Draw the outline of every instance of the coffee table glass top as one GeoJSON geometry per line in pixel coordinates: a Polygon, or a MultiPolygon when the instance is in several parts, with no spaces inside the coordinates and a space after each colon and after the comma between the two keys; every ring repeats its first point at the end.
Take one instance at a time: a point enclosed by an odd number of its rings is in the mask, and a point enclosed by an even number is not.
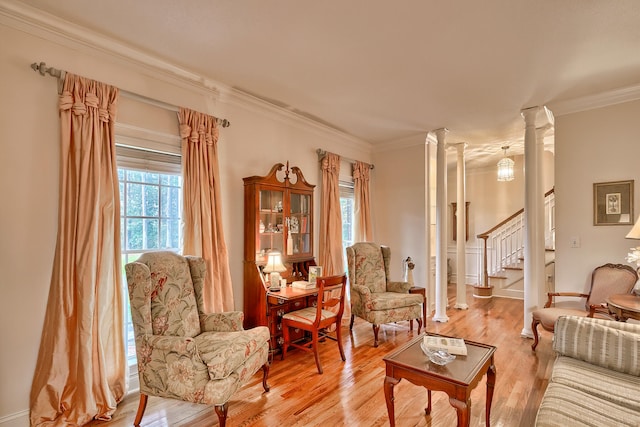
{"type": "MultiPolygon", "coordinates": [[[[485,363],[492,356],[496,349],[496,347],[490,345],[464,340],[467,347],[467,356],[457,355],[455,360],[443,366],[438,365],[430,361],[428,357],[421,349],[420,344],[423,340],[424,334],[421,335],[384,357],[383,361],[409,369],[414,369],[420,372],[428,372],[433,376],[445,378],[452,381],[467,385],[471,383],[485,363]]],[[[431,335],[441,336],[437,334],[427,334],[431,335]]]]}

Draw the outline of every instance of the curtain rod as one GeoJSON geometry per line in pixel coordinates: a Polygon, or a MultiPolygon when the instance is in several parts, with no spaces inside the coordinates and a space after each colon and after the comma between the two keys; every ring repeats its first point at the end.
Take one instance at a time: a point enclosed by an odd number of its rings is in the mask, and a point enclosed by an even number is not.
{"type": "MultiPolygon", "coordinates": [[[[138,94],[125,90],[119,89],[120,93],[127,98],[135,100],[167,110],[175,112],[179,112],[180,107],[161,101],[138,94]]],[[[47,67],[45,62],[35,63],[31,64],[32,70],[39,72],[41,76],[45,76],[47,74],[58,79],[58,89],[60,93],[62,88],[61,86],[65,75],[65,71],[51,67],[47,67]]],[[[229,127],[231,122],[226,119],[215,118],[217,123],[224,128],[229,127]]]]}
{"type": "MultiPolygon", "coordinates": [[[[326,151],[321,149],[317,149],[316,152],[318,156],[318,160],[320,161],[325,157],[327,153],[326,151]]],[[[347,162],[354,163],[356,162],[356,160],[348,158],[342,157],[340,158],[347,161],[347,162]]],[[[369,164],[370,169],[374,169],[374,165],[373,164],[369,164]]]]}

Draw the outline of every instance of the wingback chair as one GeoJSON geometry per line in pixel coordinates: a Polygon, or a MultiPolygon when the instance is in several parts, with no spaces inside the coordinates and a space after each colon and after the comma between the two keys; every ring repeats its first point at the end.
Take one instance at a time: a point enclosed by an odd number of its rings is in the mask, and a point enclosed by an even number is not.
{"type": "Polygon", "coordinates": [[[219,418],[220,426],[225,426],[229,398],[262,367],[264,391],[269,391],[267,380],[269,369],[268,359],[270,334],[268,328],[263,326],[243,331],[243,313],[239,311],[207,314],[203,310],[203,286],[206,268],[203,258],[181,256],[172,252],[161,251],[143,254],[137,261],[125,265],[136,345],[140,386],[140,401],[134,424],[139,427],[149,395],[213,405],[219,418]]]}
{"type": "Polygon", "coordinates": [[[390,251],[388,247],[369,242],[354,244],[346,249],[350,285],[351,311],[350,329],[353,329],[354,317],[357,316],[373,324],[374,340],[374,347],[378,347],[378,336],[380,325],[386,323],[416,319],[418,323],[418,334],[422,326],[421,311],[424,295],[410,294],[411,283],[406,282],[394,282],[389,279],[390,251]]]}
{"type": "Polygon", "coordinates": [[[547,331],[554,332],[556,320],[561,316],[567,315],[593,317],[597,315],[605,318],[612,318],[609,314],[606,304],[606,300],[610,295],[631,293],[638,278],[635,269],[627,265],[608,263],[595,268],[592,273],[590,289],[588,294],[568,292],[560,293],[548,293],[548,300],[543,308],[533,311],[532,316],[532,331],[535,339],[531,349],[535,351],[539,341],[537,326],[541,325],[547,331]],[[584,309],[578,308],[554,306],[555,297],[570,297],[585,298],[585,304],[584,309]]]}

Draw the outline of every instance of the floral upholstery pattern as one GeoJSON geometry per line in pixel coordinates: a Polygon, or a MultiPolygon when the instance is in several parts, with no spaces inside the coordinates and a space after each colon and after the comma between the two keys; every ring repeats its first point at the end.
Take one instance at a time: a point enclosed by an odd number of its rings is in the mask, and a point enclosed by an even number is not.
{"type": "Polygon", "coordinates": [[[373,324],[375,337],[375,345],[377,345],[377,328],[380,324],[415,319],[421,319],[421,305],[423,301],[422,295],[408,293],[411,283],[391,281],[389,277],[390,251],[388,247],[369,242],[356,243],[346,249],[348,268],[352,314],[351,325],[353,325],[353,316],[357,316],[373,324]]]}
{"type": "MultiPolygon", "coordinates": [[[[183,257],[174,253],[161,251],[143,254],[138,261],[125,265],[136,345],[141,394],[173,398],[198,403],[225,405],[231,396],[262,367],[268,366],[270,332],[266,326],[243,330],[243,313],[238,311],[223,313],[205,314],[202,310],[202,293],[206,268],[203,259],[195,257],[183,257]]],[[[266,389],[266,370],[264,383],[266,389]]]]}

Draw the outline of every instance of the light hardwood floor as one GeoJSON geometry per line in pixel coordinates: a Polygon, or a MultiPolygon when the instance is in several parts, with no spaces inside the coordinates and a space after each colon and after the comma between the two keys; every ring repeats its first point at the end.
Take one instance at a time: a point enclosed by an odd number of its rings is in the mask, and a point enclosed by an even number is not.
{"type": "MultiPolygon", "coordinates": [[[[380,328],[380,346],[374,349],[371,325],[357,318],[353,331],[349,334],[348,323],[342,324],[346,362],[342,362],[336,343],[328,340],[321,344],[320,354],[324,375],[317,374],[313,354],[292,350],[283,362],[278,355],[272,363],[269,378],[270,392],[264,394],[259,373],[232,398],[229,405],[227,426],[305,426],[389,426],[383,390],[385,367],[382,358],[398,346],[417,336],[417,327],[410,333],[408,322],[385,325],[380,328]]],[[[554,358],[550,333],[542,331],[540,343],[535,354],[530,347],[532,340],[520,337],[523,324],[523,301],[502,298],[478,299],[473,297],[470,288],[467,296],[468,310],[448,309],[449,323],[440,323],[427,320],[427,331],[462,337],[496,346],[495,361],[497,375],[491,414],[491,426],[533,426],[536,412],[547,384],[554,358]]],[[[425,416],[426,390],[403,379],[395,388],[396,426],[456,426],[456,413],[443,392],[433,392],[433,408],[430,416],[425,416]]],[[[141,425],[151,427],[170,426],[199,427],[219,425],[213,407],[151,397],[141,425]]],[[[137,407],[139,395],[135,392],[121,403],[112,420],[108,422],[94,422],[89,425],[114,427],[131,426],[137,407]]],[[[471,426],[484,426],[486,383],[484,379],[472,393],[471,426]]],[[[450,288],[449,295],[455,295],[455,288],[450,288]]],[[[455,304],[451,297],[450,308],[455,304]]]]}

